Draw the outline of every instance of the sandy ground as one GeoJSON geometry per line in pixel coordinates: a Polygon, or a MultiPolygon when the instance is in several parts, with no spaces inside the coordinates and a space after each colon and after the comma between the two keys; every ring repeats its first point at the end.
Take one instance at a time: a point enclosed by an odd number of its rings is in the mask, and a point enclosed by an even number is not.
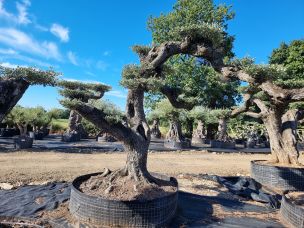
{"type": "MultiPolygon", "coordinates": [[[[4,153],[0,154],[0,182],[10,183],[16,186],[24,184],[35,183],[40,184],[45,182],[58,181],[70,181],[77,176],[84,174],[101,171],[106,167],[111,169],[115,169],[123,166],[126,158],[126,154],[122,152],[116,153],[82,154],[59,153],[51,152],[16,152],[12,153],[4,153]]],[[[193,152],[165,152],[149,153],[148,162],[148,167],[150,171],[173,175],[174,176],[184,173],[197,174],[202,173],[215,174],[223,176],[250,175],[250,161],[260,159],[268,159],[271,155],[260,154],[224,153],[210,153],[202,151],[195,151],[193,152]]]]}

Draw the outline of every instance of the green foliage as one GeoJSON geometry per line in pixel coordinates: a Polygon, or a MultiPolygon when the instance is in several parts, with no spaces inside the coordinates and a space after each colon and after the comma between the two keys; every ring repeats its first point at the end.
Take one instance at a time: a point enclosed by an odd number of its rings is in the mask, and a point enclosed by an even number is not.
{"type": "Polygon", "coordinates": [[[126,88],[132,89],[136,89],[139,85],[140,86],[148,91],[157,91],[160,87],[164,85],[164,81],[162,77],[159,75],[154,75],[150,74],[148,70],[145,71],[146,75],[143,74],[143,72],[139,66],[132,64],[125,66],[122,72],[122,78],[120,82],[120,84],[126,88]]]}
{"type": "Polygon", "coordinates": [[[187,112],[185,110],[181,109],[177,109],[173,107],[169,101],[170,100],[164,99],[163,99],[155,105],[155,108],[151,114],[152,115],[151,119],[153,117],[157,117],[164,120],[169,120],[167,119],[174,120],[178,120],[182,121],[186,119],[187,112]]]}
{"type": "Polygon", "coordinates": [[[48,85],[52,86],[56,85],[57,79],[56,79],[59,74],[51,69],[46,71],[31,67],[25,67],[9,68],[1,66],[0,67],[0,80],[11,79],[22,79],[26,81],[32,85],[44,85],[44,86],[48,85]]]}
{"type": "Polygon", "coordinates": [[[65,132],[68,128],[68,121],[70,120],[66,119],[52,119],[51,125],[52,127],[52,131],[55,132],[65,132]]]}
{"type": "MultiPolygon", "coordinates": [[[[151,17],[148,22],[148,27],[152,33],[153,42],[157,44],[168,41],[180,40],[190,35],[192,39],[203,39],[206,44],[213,45],[214,47],[219,46],[225,49],[224,54],[229,59],[233,56],[232,49],[233,38],[226,33],[227,25],[227,21],[233,18],[234,14],[227,5],[215,6],[211,0],[178,0],[173,9],[173,11],[167,14],[163,14],[156,18],[151,17]]],[[[233,106],[240,98],[237,89],[239,82],[221,82],[220,77],[207,61],[199,58],[191,57],[187,55],[179,55],[170,58],[166,65],[172,70],[165,74],[165,79],[162,83],[168,86],[182,91],[180,97],[193,103],[214,108],[224,108],[233,106]]],[[[153,108],[156,102],[163,98],[158,92],[155,97],[151,94],[147,95],[145,103],[146,107],[153,108]]]]}
{"type": "Polygon", "coordinates": [[[302,81],[304,78],[304,39],[300,40],[296,40],[292,41],[288,46],[286,43],[282,43],[279,48],[273,50],[273,51],[270,57],[269,62],[272,64],[276,64],[283,65],[286,69],[287,73],[285,76],[285,78],[281,78],[281,80],[291,80],[291,84],[293,81],[302,81]]]}
{"type": "Polygon", "coordinates": [[[108,122],[113,123],[117,123],[122,121],[125,117],[124,113],[114,104],[109,101],[101,100],[90,100],[89,104],[90,104],[100,110],[105,114],[105,118],[108,122]]]}
{"type": "Polygon", "coordinates": [[[86,133],[88,133],[89,136],[97,137],[96,136],[102,131],[93,124],[89,121],[85,119],[83,119],[82,122],[82,124],[86,133]]]}
{"type": "Polygon", "coordinates": [[[31,115],[35,118],[29,123],[32,125],[39,128],[41,127],[45,127],[49,125],[53,117],[53,113],[49,112],[46,111],[43,107],[39,106],[37,107],[29,109],[31,110],[31,115]]]}
{"type": "Polygon", "coordinates": [[[105,92],[110,90],[111,88],[110,86],[99,83],[85,83],[78,81],[72,81],[62,80],[57,83],[57,84],[59,87],[68,89],[73,90],[83,90],[99,92],[105,92]]]}
{"type": "Polygon", "coordinates": [[[223,5],[215,6],[212,0],[178,0],[174,6],[172,11],[167,14],[161,14],[158,18],[150,17],[148,23],[148,27],[151,32],[152,30],[153,40],[156,43],[160,43],[168,41],[178,41],[189,35],[194,39],[198,39],[208,41],[217,46],[225,46],[228,51],[231,47],[233,39],[224,32],[227,28],[227,21],[234,17],[234,13],[230,11],[230,7],[223,5]]]}
{"type": "Polygon", "coordinates": [[[37,117],[37,110],[34,108],[26,108],[19,105],[16,105],[7,116],[6,119],[8,119],[8,121],[12,121],[14,124],[19,125],[25,125],[32,124],[35,120],[37,117]]]}
{"type": "Polygon", "coordinates": [[[55,119],[67,119],[69,118],[70,110],[68,109],[52,108],[53,109],[49,110],[50,115],[55,119]]]}

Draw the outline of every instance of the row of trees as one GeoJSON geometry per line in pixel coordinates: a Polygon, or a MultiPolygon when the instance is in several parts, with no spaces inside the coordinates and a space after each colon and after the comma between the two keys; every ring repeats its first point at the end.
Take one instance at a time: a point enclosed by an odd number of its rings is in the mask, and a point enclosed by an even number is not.
{"type": "MultiPolygon", "coordinates": [[[[127,65],[123,70],[121,84],[128,89],[126,112],[121,118],[113,118],[113,113],[104,106],[101,107],[91,100],[99,100],[110,87],[100,84],[73,82],[60,82],[56,84],[62,88],[61,94],[65,99],[61,101],[62,105],[69,109],[74,110],[96,126],[124,143],[125,149],[128,153],[126,166],[118,172],[114,172],[108,179],[111,180],[118,175],[127,175],[139,182],[157,182],[149,173],[147,169],[147,153],[151,137],[151,131],[145,116],[144,105],[145,94],[148,94],[147,103],[152,108],[156,106],[157,102],[166,97],[174,108],[190,110],[197,106],[202,106],[210,108],[231,108],[240,101],[238,90],[241,80],[246,86],[242,88],[243,98],[243,106],[236,108],[229,112],[229,116],[236,116],[242,113],[251,117],[261,119],[265,125],[270,139],[273,161],[288,164],[298,164],[298,153],[295,132],[298,120],[302,118],[301,105],[304,99],[303,66],[303,40],[293,42],[289,45],[283,45],[277,50],[273,54],[269,65],[256,65],[249,59],[235,60],[232,50],[234,37],[227,33],[227,21],[232,19],[234,15],[230,8],[224,5],[217,6],[210,0],[178,0],[171,12],[149,20],[148,24],[153,37],[153,46],[134,46],[133,51],[139,55],[140,65],[127,65]]],[[[6,79],[0,81],[0,89],[7,82],[13,84],[17,80],[25,80],[21,84],[26,86],[36,81],[28,76],[47,74],[45,78],[49,79],[53,72],[38,72],[32,69],[21,77],[6,71],[6,79]]],[[[0,94],[0,102],[4,102],[3,96],[10,100],[9,105],[0,106],[0,117],[5,115],[15,104],[14,100],[0,94]]],[[[39,84],[54,84],[52,80],[39,81],[39,84]]],[[[178,130],[179,126],[173,120],[172,129],[178,130]]],[[[20,88],[15,94],[23,94],[20,88]]],[[[176,119],[172,114],[172,120],[176,119]]],[[[11,91],[6,94],[14,93],[11,91]]]]}

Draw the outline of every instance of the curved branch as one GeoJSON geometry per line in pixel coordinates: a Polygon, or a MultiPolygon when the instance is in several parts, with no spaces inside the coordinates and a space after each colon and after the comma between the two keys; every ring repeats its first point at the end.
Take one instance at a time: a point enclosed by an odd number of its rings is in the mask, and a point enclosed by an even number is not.
{"type": "Polygon", "coordinates": [[[148,66],[154,69],[160,67],[171,57],[178,54],[190,54],[197,57],[201,57],[211,62],[211,63],[215,68],[219,68],[222,64],[222,50],[218,49],[214,49],[211,47],[203,43],[197,43],[192,41],[190,37],[188,37],[182,42],[166,42],[158,46],[151,49],[143,60],[144,63],[148,64],[148,66]]]}
{"type": "Polygon", "coordinates": [[[193,102],[188,102],[184,100],[178,99],[179,95],[180,95],[180,91],[178,89],[169,87],[170,86],[165,86],[160,89],[161,93],[163,93],[168,99],[172,105],[174,107],[179,109],[180,108],[186,109],[187,110],[191,110],[195,105],[195,103],[193,102]]]}
{"type": "Polygon", "coordinates": [[[250,117],[254,118],[259,119],[263,117],[263,113],[262,112],[258,113],[247,111],[249,112],[245,112],[244,114],[250,117]]]}
{"type": "Polygon", "coordinates": [[[304,88],[299,88],[301,89],[295,89],[289,90],[289,94],[291,98],[292,101],[304,101],[304,88]]]}
{"type": "Polygon", "coordinates": [[[262,115],[267,114],[269,109],[262,100],[256,98],[256,99],[253,100],[253,101],[258,107],[261,111],[262,115]]]}
{"type": "Polygon", "coordinates": [[[231,115],[229,116],[234,117],[244,112],[248,111],[251,104],[251,99],[252,95],[247,93],[243,95],[244,103],[244,105],[236,109],[232,110],[231,115]]]}
{"type": "Polygon", "coordinates": [[[117,139],[124,142],[128,141],[128,139],[133,133],[131,129],[125,126],[121,123],[111,123],[106,120],[106,115],[102,110],[98,109],[97,108],[80,101],[76,102],[62,101],[63,105],[78,112],[81,116],[85,118],[101,129],[105,132],[110,134],[117,139]]]}

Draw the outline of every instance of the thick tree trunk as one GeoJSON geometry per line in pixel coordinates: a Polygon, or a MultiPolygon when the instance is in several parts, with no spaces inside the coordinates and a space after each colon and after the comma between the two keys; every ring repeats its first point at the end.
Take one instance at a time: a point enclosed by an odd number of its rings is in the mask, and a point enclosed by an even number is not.
{"type": "Polygon", "coordinates": [[[10,79],[6,80],[0,80],[0,122],[3,122],[2,121],[5,117],[12,109],[17,103],[23,95],[29,86],[29,83],[22,79],[10,79]]]}
{"type": "Polygon", "coordinates": [[[85,138],[87,134],[86,133],[82,124],[82,116],[77,113],[76,111],[72,110],[71,109],[70,113],[68,129],[68,133],[80,134],[81,136],[81,138],[85,138]]]}
{"type": "Polygon", "coordinates": [[[275,110],[269,110],[267,115],[263,118],[263,120],[269,136],[271,150],[273,157],[273,162],[284,164],[295,164],[293,165],[299,164],[298,160],[299,152],[297,148],[296,133],[297,124],[295,114],[293,111],[289,111],[282,115],[278,110],[274,111],[275,110]]]}
{"type": "Polygon", "coordinates": [[[153,122],[151,129],[151,136],[155,138],[161,138],[161,133],[159,127],[159,119],[154,119],[153,122]]]}
{"type": "Polygon", "coordinates": [[[27,129],[28,125],[27,124],[25,125],[19,124],[17,125],[20,132],[20,136],[26,136],[27,132],[27,129]]]}
{"type": "Polygon", "coordinates": [[[227,119],[225,118],[220,118],[219,121],[218,130],[217,134],[216,139],[222,141],[228,141],[230,140],[227,132],[227,119]]]}
{"type": "Polygon", "coordinates": [[[192,137],[196,138],[200,138],[202,139],[206,138],[206,131],[205,126],[203,122],[204,121],[198,120],[197,127],[193,133],[192,137]]]}
{"type": "Polygon", "coordinates": [[[149,143],[146,141],[136,139],[132,139],[130,144],[125,144],[124,147],[127,152],[127,156],[126,167],[127,175],[137,181],[144,181],[149,182],[151,177],[147,169],[147,159],[149,143]]]}
{"type": "Polygon", "coordinates": [[[187,119],[185,125],[185,129],[186,131],[185,136],[191,138],[193,134],[193,126],[194,120],[192,119],[187,119]]]}
{"type": "Polygon", "coordinates": [[[185,139],[185,138],[182,133],[182,130],[181,125],[179,120],[173,120],[175,119],[171,120],[170,121],[170,125],[169,130],[166,136],[166,139],[175,141],[180,142],[184,141],[185,139]]]}

